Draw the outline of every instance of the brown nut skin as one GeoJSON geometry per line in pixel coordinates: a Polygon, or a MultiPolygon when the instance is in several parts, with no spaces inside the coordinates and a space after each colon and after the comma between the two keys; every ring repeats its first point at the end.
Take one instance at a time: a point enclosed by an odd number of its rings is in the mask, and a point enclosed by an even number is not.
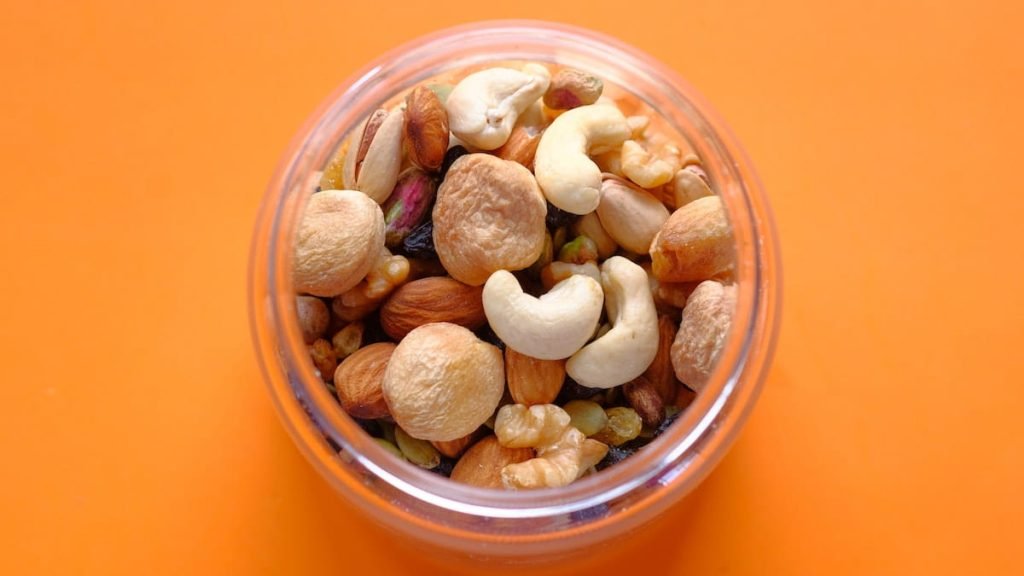
{"type": "Polygon", "coordinates": [[[508,448],[500,445],[495,436],[491,435],[480,440],[466,451],[453,468],[450,479],[456,482],[479,487],[500,489],[504,488],[501,476],[501,471],[506,465],[524,462],[533,458],[535,454],[532,448],[508,448]]]}
{"type": "Polygon", "coordinates": [[[641,376],[623,386],[623,393],[629,403],[640,417],[645,426],[656,428],[661,424],[665,416],[665,404],[658,391],[647,378],[641,376]]]}
{"type": "Polygon", "coordinates": [[[318,298],[307,296],[298,296],[296,300],[296,313],[305,344],[311,344],[321,337],[326,330],[330,321],[330,315],[325,303],[318,298]]]}
{"type": "Polygon", "coordinates": [[[667,405],[672,403],[676,396],[677,381],[672,364],[671,349],[678,329],[672,318],[666,315],[659,315],[658,320],[659,342],[659,348],[654,360],[644,373],[644,377],[657,392],[663,403],[667,405]]]}
{"type": "Polygon", "coordinates": [[[443,265],[455,279],[473,286],[482,285],[495,270],[519,270],[529,267],[540,255],[544,247],[546,202],[534,177],[524,166],[486,154],[477,153],[464,155],[453,163],[439,189],[433,212],[433,236],[435,249],[443,265]]]}
{"type": "Polygon", "coordinates": [[[710,196],[695,200],[676,210],[665,223],[652,242],[650,250],[653,274],[662,282],[681,282],[705,280],[728,272],[732,268],[734,260],[733,236],[720,197],[710,196]]]}
{"type": "Polygon", "coordinates": [[[431,441],[432,445],[443,455],[449,458],[458,458],[479,436],[479,430],[457,439],[448,441],[431,441]]]}
{"type": "Polygon", "coordinates": [[[298,229],[294,256],[293,279],[295,291],[325,297],[336,296],[358,284],[374,264],[384,244],[384,217],[379,205],[361,192],[348,190],[328,190],[314,194],[310,199],[298,229]]]}
{"type": "Polygon", "coordinates": [[[716,281],[705,281],[692,293],[683,311],[680,326],[671,350],[673,366],[677,377],[690,388],[698,392],[704,387],[714,368],[717,360],[728,334],[736,303],[736,285],[724,285],[716,281]]]}
{"type": "Polygon", "coordinates": [[[428,171],[436,171],[441,167],[449,142],[449,128],[447,111],[434,91],[425,86],[419,86],[407,95],[405,112],[406,118],[405,131],[411,160],[428,171]]]}
{"type": "Polygon", "coordinates": [[[466,328],[451,323],[434,323],[418,327],[409,333],[396,348],[389,361],[382,385],[385,400],[394,421],[413,437],[433,441],[450,441],[472,433],[492,415],[498,406],[505,388],[504,366],[501,351],[496,347],[480,340],[466,328]]]}
{"type": "Polygon", "coordinates": [[[483,287],[467,285],[448,277],[429,277],[407,283],[394,292],[381,308],[380,319],[382,329],[393,339],[401,340],[414,329],[422,325],[439,322],[449,322],[473,330],[487,323],[481,296],[483,287]]]}
{"type": "Polygon", "coordinates": [[[343,361],[336,369],[334,375],[334,383],[342,408],[350,415],[357,418],[374,419],[388,416],[389,412],[381,389],[383,378],[388,362],[396,347],[394,343],[382,342],[369,345],[358,350],[343,361]]]}
{"type": "Polygon", "coordinates": [[[514,402],[528,406],[553,403],[561,390],[565,377],[565,360],[543,360],[531,357],[516,351],[510,347],[506,347],[505,354],[505,366],[508,389],[514,402]]]}

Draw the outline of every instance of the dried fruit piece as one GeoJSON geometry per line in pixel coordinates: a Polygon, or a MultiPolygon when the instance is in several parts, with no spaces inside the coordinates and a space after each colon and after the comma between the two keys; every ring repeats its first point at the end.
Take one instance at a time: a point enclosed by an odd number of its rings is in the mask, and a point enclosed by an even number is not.
{"type": "Polygon", "coordinates": [[[472,329],[478,328],[486,323],[481,295],[483,288],[476,286],[468,286],[449,277],[430,277],[407,283],[398,289],[382,306],[380,319],[382,328],[392,339],[401,340],[415,328],[426,324],[438,322],[448,322],[472,329]]]}
{"type": "Polygon", "coordinates": [[[733,239],[724,208],[719,197],[711,196],[698,199],[676,210],[664,224],[651,245],[652,271],[660,281],[674,282],[701,281],[729,272],[733,266],[734,256],[733,239]]]}
{"type": "Polygon", "coordinates": [[[579,430],[585,435],[589,437],[595,435],[606,427],[608,423],[608,417],[603,407],[594,401],[586,400],[573,400],[565,404],[564,409],[570,416],[570,421],[571,425],[579,430]]]}
{"type": "Polygon", "coordinates": [[[336,296],[356,285],[369,271],[384,244],[384,218],[379,206],[364,194],[354,191],[328,190],[311,195],[297,233],[293,271],[293,279],[296,291],[326,297],[336,296]]]}
{"type": "Polygon", "coordinates": [[[575,69],[565,68],[555,74],[547,91],[544,95],[544,104],[550,108],[558,110],[566,110],[595,103],[600,97],[603,90],[603,84],[600,79],[592,75],[575,69]]]}
{"type": "Polygon", "coordinates": [[[604,429],[593,436],[594,439],[610,445],[617,446],[634,439],[639,436],[643,425],[641,417],[633,408],[614,407],[606,410],[608,422],[604,429]]]}
{"type": "Polygon", "coordinates": [[[493,346],[479,340],[466,328],[451,323],[435,323],[418,327],[409,333],[398,345],[389,361],[382,385],[383,393],[392,416],[398,425],[415,437],[427,440],[454,440],[472,432],[487,420],[497,407],[504,390],[504,370],[501,352],[493,346]]]}
{"type": "Polygon", "coordinates": [[[323,339],[318,339],[313,344],[308,347],[311,358],[314,365],[325,382],[330,382],[333,377],[337,362],[333,349],[330,343],[323,339]]]}
{"type": "Polygon", "coordinates": [[[623,386],[623,392],[628,402],[640,417],[644,426],[657,428],[663,420],[665,415],[665,404],[656,388],[643,375],[623,386]]]}
{"type": "Polygon", "coordinates": [[[385,225],[385,246],[394,249],[402,245],[406,237],[429,216],[436,193],[436,183],[429,175],[419,169],[410,169],[401,175],[394,191],[383,206],[385,225]]]}
{"type": "Polygon", "coordinates": [[[549,404],[553,402],[561,389],[565,376],[564,360],[543,360],[531,357],[509,348],[505,350],[505,367],[508,389],[515,403],[529,406],[540,404],[549,404]]]}
{"type": "Polygon", "coordinates": [[[449,129],[447,111],[435,92],[424,86],[419,86],[411,91],[406,98],[405,119],[405,130],[411,160],[418,165],[430,171],[438,170],[441,166],[448,148],[449,138],[449,129]]]}
{"type": "Polygon", "coordinates": [[[347,413],[355,418],[372,419],[382,418],[389,415],[388,407],[383,397],[382,388],[383,377],[389,360],[396,347],[393,343],[375,343],[355,351],[338,366],[334,373],[334,382],[340,404],[347,413]]]}
{"type": "Polygon", "coordinates": [[[455,145],[448,149],[444,157],[439,176],[442,181],[446,176],[448,171],[454,162],[463,156],[464,156],[470,153],[463,145],[455,145]]]}
{"type": "Polygon", "coordinates": [[[365,329],[365,324],[361,321],[357,320],[349,323],[332,337],[332,344],[336,357],[339,361],[343,360],[355,352],[362,346],[365,329]]]}
{"type": "Polygon", "coordinates": [[[711,374],[728,335],[736,303],[736,287],[732,285],[727,286],[715,281],[706,281],[701,283],[693,293],[683,311],[681,324],[671,350],[672,360],[676,376],[688,386],[698,392],[703,388],[711,374]]]}
{"type": "Polygon", "coordinates": [[[469,448],[456,464],[450,476],[451,480],[473,486],[489,488],[502,488],[501,472],[504,467],[508,465],[527,461],[534,457],[534,450],[530,448],[508,448],[501,445],[494,435],[485,437],[469,448]]]}
{"type": "Polygon", "coordinates": [[[519,270],[527,267],[539,257],[544,244],[545,201],[532,174],[523,166],[485,154],[468,154],[454,163],[440,187],[433,211],[434,245],[441,262],[453,277],[469,285],[481,285],[496,270],[519,270]]]}
{"type": "Polygon", "coordinates": [[[413,229],[404,239],[402,245],[402,250],[411,257],[416,257],[426,259],[436,258],[437,256],[434,245],[433,238],[433,222],[429,220],[413,229]]]}
{"type": "Polygon", "coordinates": [[[311,344],[323,335],[327,328],[330,321],[330,316],[326,304],[318,298],[307,296],[298,296],[296,300],[296,312],[300,329],[306,344],[311,344]]]}

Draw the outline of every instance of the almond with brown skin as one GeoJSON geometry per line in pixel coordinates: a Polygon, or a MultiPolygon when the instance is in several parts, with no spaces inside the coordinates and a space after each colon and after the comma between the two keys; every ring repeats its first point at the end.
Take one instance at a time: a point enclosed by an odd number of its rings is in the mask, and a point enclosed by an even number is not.
{"type": "Polygon", "coordinates": [[[472,446],[455,465],[451,474],[450,480],[479,487],[504,489],[501,477],[501,471],[506,465],[524,462],[534,457],[534,450],[530,448],[507,448],[500,445],[496,437],[492,435],[484,438],[472,446]]]}
{"type": "Polygon", "coordinates": [[[430,171],[435,171],[440,168],[449,145],[449,128],[447,111],[435,92],[425,86],[419,86],[407,95],[405,112],[406,118],[405,130],[409,149],[410,159],[418,165],[430,171]]]}
{"type": "Polygon", "coordinates": [[[658,315],[659,346],[657,353],[651,364],[645,372],[644,377],[649,381],[665,404],[671,404],[676,396],[677,381],[672,363],[671,350],[677,330],[676,324],[668,315],[658,315]]]}
{"type": "Polygon", "coordinates": [[[449,441],[432,441],[433,446],[442,454],[449,458],[456,458],[471,445],[478,436],[479,429],[463,437],[449,441]]]}
{"type": "Polygon", "coordinates": [[[507,160],[516,162],[532,170],[535,155],[543,130],[533,126],[517,125],[512,131],[506,143],[495,152],[498,157],[507,160]]]}
{"type": "Polygon", "coordinates": [[[457,324],[472,330],[483,326],[486,321],[482,301],[482,287],[468,286],[449,277],[428,277],[405,284],[395,291],[382,307],[380,313],[380,320],[383,331],[396,340],[400,340],[415,328],[429,323],[442,322],[457,324]]]}
{"type": "Polygon", "coordinates": [[[528,406],[553,403],[561,389],[565,378],[565,360],[542,360],[525,355],[507,347],[505,351],[505,366],[508,389],[515,403],[528,406]]]}
{"type": "Polygon", "coordinates": [[[623,386],[623,392],[628,402],[640,417],[644,425],[655,428],[661,424],[665,417],[664,403],[658,392],[647,378],[641,376],[623,386]]]}
{"type": "Polygon", "coordinates": [[[368,419],[382,418],[389,415],[388,407],[383,397],[381,385],[386,367],[396,345],[392,343],[384,342],[371,344],[358,350],[343,361],[337,368],[334,374],[334,383],[340,403],[345,411],[353,417],[368,419]]]}

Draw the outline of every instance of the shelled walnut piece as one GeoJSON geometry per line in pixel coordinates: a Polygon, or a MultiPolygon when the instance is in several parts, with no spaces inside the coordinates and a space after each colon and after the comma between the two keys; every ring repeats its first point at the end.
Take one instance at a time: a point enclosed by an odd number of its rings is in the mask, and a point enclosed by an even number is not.
{"type": "Polygon", "coordinates": [[[383,105],[354,130],[323,172],[300,229],[294,274],[302,334],[325,381],[330,381],[343,409],[384,439],[402,458],[472,485],[511,489],[565,486],[603,460],[610,444],[618,446],[604,466],[658,434],[693,397],[680,381],[698,390],[706,384],[729,331],[736,287],[730,283],[736,253],[723,204],[689,143],[668,137],[665,119],[583,71],[529,64],[478,70],[452,82],[418,86],[383,105]],[[383,216],[383,234],[378,234],[378,216],[383,216]],[[490,428],[497,434],[476,440],[490,428]]]}

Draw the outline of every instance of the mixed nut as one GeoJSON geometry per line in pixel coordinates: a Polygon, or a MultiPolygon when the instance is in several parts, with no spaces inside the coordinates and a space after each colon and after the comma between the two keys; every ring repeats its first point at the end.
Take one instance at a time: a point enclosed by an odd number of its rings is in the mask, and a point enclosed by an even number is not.
{"type": "Polygon", "coordinates": [[[728,334],[736,302],[734,239],[721,201],[688,143],[667,131],[664,121],[625,92],[582,70],[528,63],[464,71],[450,81],[421,85],[372,113],[349,137],[323,171],[297,231],[293,273],[298,321],[314,367],[343,409],[393,455],[467,485],[511,489],[559,487],[621,461],[667,429],[707,383],[728,334]]]}

